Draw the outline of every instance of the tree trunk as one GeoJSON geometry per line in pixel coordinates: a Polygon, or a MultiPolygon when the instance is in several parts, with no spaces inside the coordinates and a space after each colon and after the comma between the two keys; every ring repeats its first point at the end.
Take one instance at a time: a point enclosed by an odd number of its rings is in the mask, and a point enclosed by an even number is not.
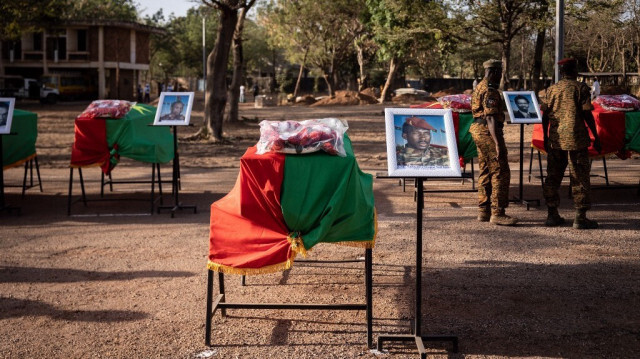
{"type": "Polygon", "coordinates": [[[364,51],[363,47],[358,44],[358,41],[355,41],[355,45],[357,50],[357,59],[359,67],[358,91],[359,92],[363,91],[367,86],[367,75],[365,70],[365,66],[364,51]]]}
{"type": "Polygon", "coordinates": [[[511,41],[507,39],[503,41],[502,46],[502,56],[503,70],[502,77],[500,83],[500,90],[504,90],[508,89],[510,84],[509,79],[510,61],[511,41]]]}
{"type": "Polygon", "coordinates": [[[542,67],[542,62],[544,46],[545,39],[546,35],[546,30],[541,28],[538,32],[536,39],[533,67],[532,69],[533,89],[536,93],[543,89],[543,82],[540,78],[542,67]]]}
{"type": "Polygon", "coordinates": [[[307,57],[309,50],[309,49],[305,47],[304,52],[303,59],[301,63],[300,64],[300,68],[299,72],[294,91],[293,96],[294,100],[298,95],[301,79],[303,75],[307,57]]]}
{"type": "Polygon", "coordinates": [[[323,73],[323,77],[327,85],[327,89],[330,97],[333,97],[335,94],[334,83],[333,78],[333,74],[329,73],[327,72],[329,71],[324,71],[323,73]]]}
{"type": "MultiPolygon", "coordinates": [[[[227,118],[227,122],[238,122],[239,112],[239,89],[242,83],[244,75],[243,67],[244,63],[243,56],[243,51],[242,38],[245,18],[248,9],[243,7],[237,17],[237,21],[233,38],[233,70],[232,81],[228,93],[230,99],[229,104],[229,110],[227,118]]],[[[245,98],[246,96],[246,88],[245,90],[245,98]]]]}
{"type": "Polygon", "coordinates": [[[389,71],[388,76],[380,96],[379,103],[383,104],[387,96],[387,93],[389,89],[390,88],[396,73],[398,67],[396,58],[395,57],[391,59],[389,66],[389,71]]]}
{"type": "Polygon", "coordinates": [[[205,98],[205,136],[213,136],[214,140],[219,141],[223,139],[223,121],[224,111],[227,99],[226,78],[226,72],[230,49],[238,17],[237,10],[235,10],[238,0],[230,1],[234,5],[220,6],[219,11],[220,20],[218,28],[218,32],[214,48],[209,55],[207,61],[207,92],[205,98]]]}

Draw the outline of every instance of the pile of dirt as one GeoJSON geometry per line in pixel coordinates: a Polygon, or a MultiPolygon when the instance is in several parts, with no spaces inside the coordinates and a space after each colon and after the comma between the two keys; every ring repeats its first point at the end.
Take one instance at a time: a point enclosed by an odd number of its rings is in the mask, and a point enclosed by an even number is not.
{"type": "Polygon", "coordinates": [[[402,95],[395,96],[391,99],[393,103],[402,104],[425,103],[423,102],[434,102],[437,100],[433,97],[427,97],[417,94],[400,94],[402,95]]]}
{"type": "Polygon", "coordinates": [[[295,101],[294,105],[311,105],[317,102],[317,101],[314,96],[308,95],[304,95],[306,96],[298,96],[295,101]]]}
{"type": "Polygon", "coordinates": [[[432,94],[432,96],[436,98],[448,95],[450,95],[459,94],[463,92],[459,90],[454,87],[449,87],[451,88],[444,89],[432,94]]]}
{"type": "Polygon", "coordinates": [[[374,104],[378,102],[375,98],[365,94],[354,91],[337,91],[333,97],[328,97],[320,100],[311,105],[311,107],[319,106],[340,105],[357,105],[374,104]]]}
{"type": "Polygon", "coordinates": [[[374,98],[379,98],[380,96],[380,89],[375,87],[364,88],[360,93],[374,98]]]}

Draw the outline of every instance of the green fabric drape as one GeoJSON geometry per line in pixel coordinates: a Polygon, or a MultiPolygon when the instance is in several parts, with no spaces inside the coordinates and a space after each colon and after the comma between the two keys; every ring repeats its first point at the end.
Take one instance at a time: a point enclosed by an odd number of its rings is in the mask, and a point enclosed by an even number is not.
{"type": "Polygon", "coordinates": [[[477,149],[475,144],[469,131],[470,126],[473,122],[473,118],[471,113],[459,113],[458,144],[458,155],[464,158],[465,162],[468,162],[475,157],[477,157],[477,149]]]}
{"type": "Polygon", "coordinates": [[[625,112],[625,137],[624,139],[625,145],[624,149],[634,151],[640,153],[640,112],[625,112]]]}
{"type": "Polygon", "coordinates": [[[169,126],[151,126],[155,116],[156,108],[152,106],[144,104],[136,104],[129,112],[126,116],[121,119],[113,120],[106,120],[107,143],[112,154],[112,158],[117,155],[127,157],[139,161],[149,163],[165,163],[170,161],[174,158],[173,137],[169,126]]]}
{"type": "Polygon", "coordinates": [[[334,156],[319,152],[303,155],[287,155],[285,161],[285,171],[281,196],[282,213],[287,226],[291,232],[299,232],[306,249],[310,249],[319,242],[358,242],[375,240],[375,217],[372,176],[361,171],[357,165],[349,138],[345,133],[344,140],[347,157],[334,156]]]}
{"type": "Polygon", "coordinates": [[[36,154],[36,150],[35,146],[37,138],[37,114],[19,109],[14,109],[13,117],[11,127],[11,133],[15,133],[15,135],[3,135],[2,141],[3,143],[3,168],[7,168],[19,165],[36,154]]]}

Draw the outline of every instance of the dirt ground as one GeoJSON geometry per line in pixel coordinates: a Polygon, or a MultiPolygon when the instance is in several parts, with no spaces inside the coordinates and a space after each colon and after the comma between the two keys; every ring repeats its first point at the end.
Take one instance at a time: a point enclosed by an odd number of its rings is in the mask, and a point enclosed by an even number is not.
{"type": "MultiPolygon", "coordinates": [[[[258,140],[258,119],[346,118],[360,168],[371,174],[387,170],[383,105],[253,108],[252,104],[241,104],[242,124],[226,127],[227,144],[180,141],[181,203],[197,205],[198,213],[149,214],[149,185],[120,184],[104,194],[110,201],[72,204],[72,216],[66,216],[70,156],[75,116],[87,105],[80,103],[48,106],[20,102],[16,107],[39,113],[38,157],[44,192],[32,187],[22,199],[19,187],[6,187],[6,203],[21,207],[21,216],[0,212],[0,358],[416,358],[415,344],[390,343],[380,352],[367,349],[364,311],[228,310],[226,318],[214,314],[211,349],[204,344],[205,307],[210,204],[225,195],[235,183],[241,154],[258,140]]],[[[429,358],[512,358],[519,357],[580,358],[636,358],[640,350],[640,203],[637,186],[640,175],[640,159],[636,156],[629,160],[607,159],[610,185],[628,185],[626,189],[594,189],[592,217],[600,222],[600,230],[576,231],[569,224],[558,228],[544,228],[545,208],[512,203],[507,212],[521,219],[517,227],[507,228],[476,222],[476,193],[452,191],[473,189],[471,181],[426,181],[425,190],[451,190],[425,194],[422,305],[422,330],[424,334],[451,334],[459,337],[459,354],[448,352],[446,343],[428,344],[429,358]]],[[[413,310],[415,270],[415,204],[412,184],[402,187],[396,180],[374,179],[374,188],[379,232],[373,254],[374,347],[377,336],[388,333],[409,333],[413,310]]],[[[227,275],[226,288],[229,302],[364,303],[364,275],[361,264],[298,264],[290,272],[248,277],[244,287],[237,276],[227,275]]],[[[511,196],[519,194],[519,126],[505,126],[512,173],[511,196]]],[[[114,180],[149,180],[151,166],[124,159],[113,172],[114,180]]],[[[321,244],[311,252],[310,259],[352,259],[362,256],[362,250],[321,244]]],[[[533,163],[533,177],[528,180],[529,146],[525,146],[524,199],[542,199],[537,161],[533,163]]],[[[96,168],[86,168],[83,173],[89,199],[100,198],[100,171],[96,168]]],[[[593,162],[592,186],[604,187],[602,161],[593,162]]],[[[4,170],[7,186],[21,184],[23,169],[4,170]]],[[[198,93],[192,123],[201,125],[203,116],[202,95],[198,93]]],[[[560,214],[572,219],[571,201],[564,195],[560,214]]],[[[197,131],[197,126],[180,130],[181,139],[197,131]]],[[[162,167],[163,180],[170,178],[170,164],[162,167]]],[[[525,144],[530,142],[531,127],[525,127],[525,144]]],[[[165,204],[174,201],[165,187],[165,204]]],[[[80,197],[76,179],[74,195],[80,197]]]]}

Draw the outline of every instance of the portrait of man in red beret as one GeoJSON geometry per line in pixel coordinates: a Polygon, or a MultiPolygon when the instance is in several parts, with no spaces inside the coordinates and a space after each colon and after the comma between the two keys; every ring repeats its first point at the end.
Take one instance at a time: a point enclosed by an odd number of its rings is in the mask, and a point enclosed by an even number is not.
{"type": "Polygon", "coordinates": [[[437,130],[424,119],[416,116],[410,116],[405,119],[402,125],[402,137],[406,142],[404,146],[398,146],[397,157],[397,162],[398,166],[448,166],[449,160],[447,148],[439,147],[435,147],[431,145],[432,137],[437,130]]]}

